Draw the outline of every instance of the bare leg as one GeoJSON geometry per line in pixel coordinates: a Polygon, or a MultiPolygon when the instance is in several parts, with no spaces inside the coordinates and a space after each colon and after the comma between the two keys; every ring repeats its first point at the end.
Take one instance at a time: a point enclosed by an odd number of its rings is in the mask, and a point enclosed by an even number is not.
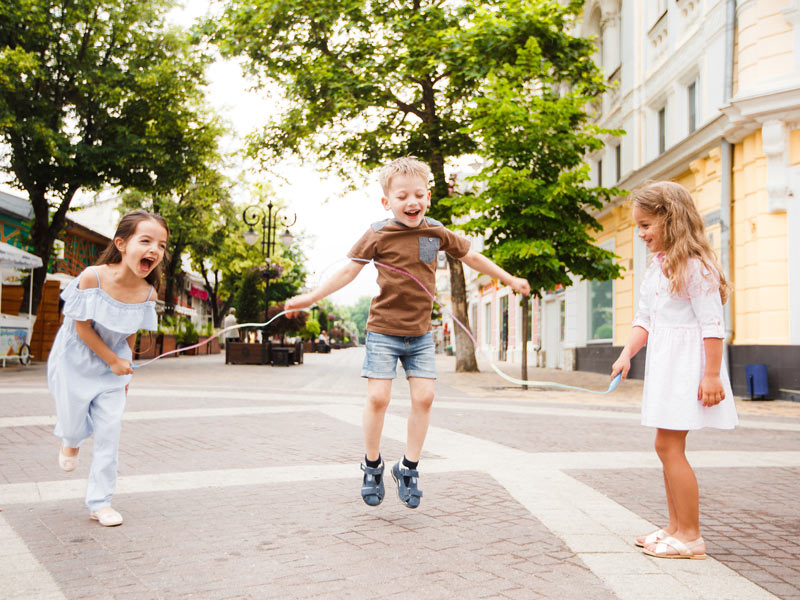
{"type": "MultiPolygon", "coordinates": [[[[678,528],[677,523],[677,516],[675,512],[672,496],[667,478],[665,473],[663,473],[663,477],[666,493],[669,515],[669,520],[668,524],[661,528],[670,536],[674,535],[678,528]]],[[[650,533],[636,537],[637,544],[641,546],[645,545],[645,540],[650,533]]]]}
{"type": "Polygon", "coordinates": [[[434,397],[434,391],[435,379],[416,377],[409,377],[409,382],[411,398],[411,409],[408,420],[407,433],[407,443],[405,453],[406,458],[414,462],[418,461],[422,449],[429,425],[431,408],[434,397]]]}
{"type": "MultiPolygon", "coordinates": [[[[681,431],[658,429],[655,444],[656,451],[662,463],[663,467],[669,503],[671,498],[670,514],[677,520],[677,529],[672,536],[685,543],[693,541],[700,537],[699,524],[699,494],[697,482],[694,472],[685,456],[685,442],[688,431],[681,431]]],[[[695,548],[696,553],[704,552],[705,548],[695,548]]]]}
{"type": "Polygon", "coordinates": [[[377,460],[380,455],[380,443],[386,410],[390,402],[392,379],[379,379],[369,378],[368,383],[368,396],[363,415],[363,427],[366,455],[369,460],[377,460]]]}
{"type": "Polygon", "coordinates": [[[71,457],[76,456],[79,452],[79,448],[72,448],[62,444],[61,451],[63,455],[67,457],[71,457]]]}

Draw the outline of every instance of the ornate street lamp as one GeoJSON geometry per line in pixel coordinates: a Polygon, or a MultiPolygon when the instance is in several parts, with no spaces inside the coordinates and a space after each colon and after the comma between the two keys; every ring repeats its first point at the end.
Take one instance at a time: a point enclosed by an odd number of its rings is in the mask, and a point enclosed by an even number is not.
{"type": "MultiPolygon", "coordinates": [[[[268,314],[269,296],[269,283],[272,275],[271,260],[277,236],[285,247],[290,247],[294,239],[288,228],[296,224],[296,214],[292,213],[291,218],[284,216],[279,216],[281,209],[277,208],[270,202],[265,210],[259,206],[255,205],[247,206],[243,211],[243,222],[250,227],[244,234],[245,243],[253,245],[258,241],[259,235],[252,227],[261,222],[261,236],[262,256],[266,261],[265,277],[266,281],[265,290],[265,321],[269,320],[268,314]],[[280,226],[285,230],[278,236],[277,231],[280,226]]],[[[262,332],[262,343],[266,348],[267,338],[267,329],[265,325],[262,332]]]]}

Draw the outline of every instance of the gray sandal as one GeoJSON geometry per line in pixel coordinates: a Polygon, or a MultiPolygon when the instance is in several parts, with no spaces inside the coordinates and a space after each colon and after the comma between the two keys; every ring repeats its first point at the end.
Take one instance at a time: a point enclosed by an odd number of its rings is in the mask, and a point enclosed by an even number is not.
{"type": "Polygon", "coordinates": [[[402,467],[400,461],[393,465],[391,473],[397,487],[398,496],[402,503],[409,508],[413,509],[419,506],[422,495],[422,491],[417,487],[419,472],[416,470],[409,469],[402,467]]]}
{"type": "Polygon", "coordinates": [[[360,467],[364,474],[361,490],[361,495],[364,502],[370,506],[377,506],[382,502],[385,495],[383,476],[385,466],[383,460],[378,467],[369,467],[362,463],[360,467]]]}

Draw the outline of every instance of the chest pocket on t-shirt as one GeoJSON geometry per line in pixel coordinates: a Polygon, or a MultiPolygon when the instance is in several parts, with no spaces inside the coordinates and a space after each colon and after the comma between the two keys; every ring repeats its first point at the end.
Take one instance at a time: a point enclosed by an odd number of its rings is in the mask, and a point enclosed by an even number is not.
{"type": "Polygon", "coordinates": [[[436,258],[441,242],[440,237],[419,237],[419,257],[422,262],[429,263],[433,262],[436,258]]]}

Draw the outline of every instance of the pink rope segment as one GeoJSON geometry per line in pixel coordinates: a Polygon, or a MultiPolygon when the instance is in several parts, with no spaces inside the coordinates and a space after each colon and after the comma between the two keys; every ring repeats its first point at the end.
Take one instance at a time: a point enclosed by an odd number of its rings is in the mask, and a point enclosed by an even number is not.
{"type": "Polygon", "coordinates": [[[555,387],[602,395],[610,393],[617,388],[621,380],[621,373],[617,374],[611,381],[607,390],[603,391],[590,390],[590,389],[553,382],[516,379],[503,372],[480,347],[477,341],[467,326],[458,319],[442,302],[438,300],[435,294],[428,290],[422,282],[412,274],[396,267],[384,264],[377,261],[350,257],[350,260],[367,263],[371,262],[377,266],[409,277],[445,312],[450,316],[453,320],[468,336],[473,343],[474,347],[483,357],[500,377],[516,385],[531,385],[537,387],[555,387]]]}
{"type": "Polygon", "coordinates": [[[195,344],[163,353],[143,363],[135,364],[131,363],[131,369],[137,369],[146,366],[164,357],[197,348],[209,343],[213,339],[220,336],[229,331],[245,327],[257,327],[262,328],[267,326],[280,317],[284,315],[288,312],[308,312],[308,309],[291,309],[291,311],[285,310],[277,314],[268,321],[264,323],[246,323],[237,325],[222,329],[207,339],[195,344]]]}

